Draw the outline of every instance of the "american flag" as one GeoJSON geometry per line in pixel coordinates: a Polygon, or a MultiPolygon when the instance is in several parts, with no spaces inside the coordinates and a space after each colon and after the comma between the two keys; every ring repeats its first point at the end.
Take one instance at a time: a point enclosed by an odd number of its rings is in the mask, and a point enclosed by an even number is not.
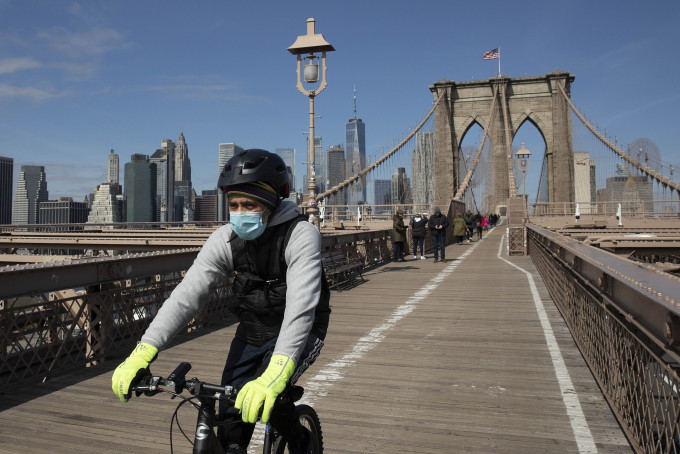
{"type": "Polygon", "coordinates": [[[489,60],[498,59],[500,55],[499,54],[499,50],[500,49],[496,48],[495,49],[488,51],[483,54],[483,60],[489,60]]]}

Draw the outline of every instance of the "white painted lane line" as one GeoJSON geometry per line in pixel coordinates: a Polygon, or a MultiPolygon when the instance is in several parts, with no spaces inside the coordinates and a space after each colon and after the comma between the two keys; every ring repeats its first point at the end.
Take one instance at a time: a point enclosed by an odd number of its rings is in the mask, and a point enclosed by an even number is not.
{"type": "Polygon", "coordinates": [[[303,402],[311,405],[316,400],[327,395],[327,390],[338,380],[343,379],[346,369],[352,366],[369,352],[384,339],[388,331],[415,309],[416,305],[430,295],[460,264],[464,259],[472,253],[479,243],[478,241],[456,259],[452,261],[423,287],[417,291],[380,324],[374,328],[365,336],[359,339],[357,343],[341,358],[330,363],[306,382],[303,402]]]}
{"type": "Polygon", "coordinates": [[[542,327],[562,396],[577,444],[580,453],[597,453],[596,445],[586,419],[583,413],[578,396],[574,388],[558,344],[531,273],[504,258],[501,254],[503,242],[507,238],[504,234],[498,250],[497,257],[526,275],[540,322],[542,327]]]}

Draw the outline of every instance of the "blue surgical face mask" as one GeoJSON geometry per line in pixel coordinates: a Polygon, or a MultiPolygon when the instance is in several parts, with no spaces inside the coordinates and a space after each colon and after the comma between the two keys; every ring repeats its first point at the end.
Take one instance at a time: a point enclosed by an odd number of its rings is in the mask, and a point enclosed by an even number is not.
{"type": "Polygon", "coordinates": [[[260,236],[264,231],[267,223],[262,221],[263,212],[230,212],[230,221],[232,228],[236,235],[245,240],[252,240],[260,236]]]}

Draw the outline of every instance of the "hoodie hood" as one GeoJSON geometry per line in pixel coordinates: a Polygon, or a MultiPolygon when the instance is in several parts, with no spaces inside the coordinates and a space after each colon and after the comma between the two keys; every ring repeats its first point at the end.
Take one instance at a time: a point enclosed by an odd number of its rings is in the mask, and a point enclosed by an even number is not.
{"type": "Polygon", "coordinates": [[[280,204],[267,224],[267,227],[279,225],[296,217],[301,213],[298,207],[294,202],[287,200],[283,200],[280,204]]]}

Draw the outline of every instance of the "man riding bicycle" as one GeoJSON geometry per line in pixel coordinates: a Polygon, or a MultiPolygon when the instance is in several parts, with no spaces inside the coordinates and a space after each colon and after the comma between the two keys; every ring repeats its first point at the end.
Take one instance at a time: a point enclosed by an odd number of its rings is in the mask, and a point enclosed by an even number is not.
{"type": "Polygon", "coordinates": [[[232,341],[222,376],[222,384],[241,388],[234,406],[241,411],[242,422],[219,427],[218,436],[227,453],[245,453],[261,410],[263,423],[269,421],[287,439],[290,452],[305,452],[310,433],[297,421],[293,402],[273,408],[275,399],[289,384],[293,384],[318,356],[326,334],[330,312],[327,287],[323,278],[320,255],[321,239],[319,231],[309,222],[302,222],[298,207],[292,202],[284,200],[289,194],[288,172],[283,160],[277,155],[261,149],[250,149],[237,154],[228,161],[220,175],[218,186],[227,195],[230,223],[219,228],[209,237],[182,281],[167,299],[131,354],[115,371],[112,378],[112,389],[122,402],[129,400],[131,387],[145,374],[157,354],[209,299],[218,284],[233,278],[232,290],[235,297],[229,308],[240,318],[235,337],[232,341]]]}

